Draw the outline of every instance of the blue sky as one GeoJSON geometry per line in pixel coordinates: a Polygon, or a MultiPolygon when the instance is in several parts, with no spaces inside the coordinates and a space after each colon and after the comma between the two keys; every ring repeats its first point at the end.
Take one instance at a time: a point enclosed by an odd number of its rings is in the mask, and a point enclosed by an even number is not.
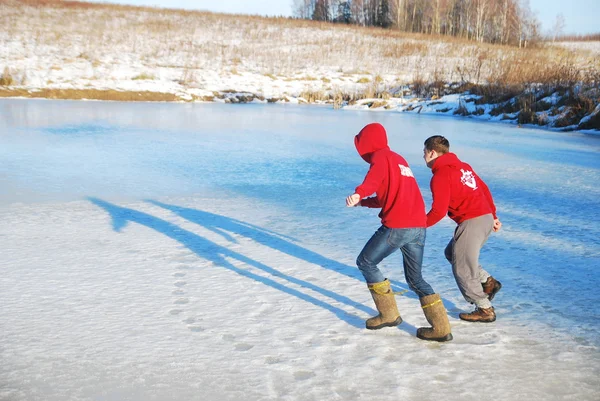
{"type": "MultiPolygon", "coordinates": [[[[600,0],[529,0],[532,10],[536,12],[538,17],[542,23],[543,33],[552,27],[559,13],[563,13],[566,23],[564,33],[574,33],[583,34],[600,32],[600,0]]],[[[291,15],[292,0],[169,0],[103,0],[106,2],[139,5],[144,5],[173,8],[196,9],[218,12],[269,15],[282,15],[287,16],[291,15]]]]}
{"type": "Polygon", "coordinates": [[[537,15],[543,26],[543,32],[551,28],[556,20],[556,16],[561,13],[564,15],[566,24],[564,29],[565,33],[574,33],[579,34],[596,33],[600,33],[600,0],[572,0],[568,1],[562,0],[529,0],[531,8],[537,15]]]}

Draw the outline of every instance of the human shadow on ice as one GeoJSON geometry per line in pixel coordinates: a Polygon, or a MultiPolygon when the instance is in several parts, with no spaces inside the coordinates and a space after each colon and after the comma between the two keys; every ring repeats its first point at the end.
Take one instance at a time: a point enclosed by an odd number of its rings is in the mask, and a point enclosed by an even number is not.
{"type": "Polygon", "coordinates": [[[147,202],[168,210],[193,223],[197,224],[222,236],[227,240],[235,243],[235,239],[228,233],[234,233],[251,239],[260,244],[313,264],[318,265],[337,272],[360,281],[364,281],[357,268],[353,268],[347,265],[331,259],[293,243],[291,238],[257,226],[232,218],[200,210],[171,205],[152,200],[147,200],[147,202]]]}
{"type": "MultiPolygon", "coordinates": [[[[354,307],[369,314],[374,314],[373,310],[346,297],[321,288],[315,285],[282,273],[273,268],[220,245],[167,221],[143,212],[115,205],[97,198],[89,197],[90,202],[103,209],[111,216],[113,230],[119,232],[130,222],[136,223],[155,230],[180,243],[199,256],[214,263],[214,264],[293,296],[302,300],[330,311],[340,319],[357,328],[364,328],[364,319],[300,291],[286,286],[270,278],[258,275],[235,266],[226,259],[233,259],[259,269],[276,277],[281,278],[300,286],[314,291],[331,298],[338,302],[354,307]]],[[[403,330],[410,332],[409,329],[414,332],[415,328],[406,324],[403,330]]]]}
{"type": "MultiPolygon", "coordinates": [[[[236,242],[228,233],[234,233],[251,239],[256,242],[294,257],[356,279],[362,283],[367,291],[364,280],[357,267],[352,267],[331,259],[286,240],[284,236],[236,219],[200,210],[171,205],[152,200],[146,200],[152,204],[164,208],[191,222],[202,226],[216,233],[221,234],[225,239],[236,242]]],[[[444,299],[444,303],[449,309],[459,310],[457,306],[451,301],[444,299]]],[[[399,284],[396,280],[391,280],[392,285],[406,290],[406,286],[399,284]]],[[[416,295],[411,291],[404,293],[405,297],[417,299],[416,295]]]]}

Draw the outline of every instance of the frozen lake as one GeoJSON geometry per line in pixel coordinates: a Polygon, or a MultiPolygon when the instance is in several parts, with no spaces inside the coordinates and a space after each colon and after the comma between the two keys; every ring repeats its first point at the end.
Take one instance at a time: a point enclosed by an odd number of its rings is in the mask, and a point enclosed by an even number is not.
{"type": "MultiPolygon", "coordinates": [[[[117,103],[3,99],[0,104],[0,401],[136,400],[389,400],[479,400],[482,394],[493,400],[596,400],[600,398],[600,277],[600,228],[595,220],[600,207],[600,137],[575,133],[558,133],[462,119],[379,112],[338,111],[317,106],[117,103]],[[489,325],[460,322],[457,313],[471,309],[460,294],[442,253],[455,225],[447,218],[428,231],[423,275],[442,296],[448,309],[455,341],[439,345],[415,340],[415,328],[426,324],[414,293],[397,298],[405,322],[398,328],[368,332],[363,322],[375,309],[354,262],[364,243],[379,226],[375,210],[345,208],[344,199],[361,181],[368,167],[354,150],[353,137],[365,124],[376,121],[386,126],[391,148],[404,156],[411,165],[428,206],[430,171],[422,160],[423,140],[438,133],[449,138],[452,151],[471,165],[490,186],[504,230],[491,236],[480,258],[485,268],[504,284],[494,303],[499,320],[489,325]]],[[[391,257],[382,266],[399,288],[405,288],[399,257],[391,257]]]]}

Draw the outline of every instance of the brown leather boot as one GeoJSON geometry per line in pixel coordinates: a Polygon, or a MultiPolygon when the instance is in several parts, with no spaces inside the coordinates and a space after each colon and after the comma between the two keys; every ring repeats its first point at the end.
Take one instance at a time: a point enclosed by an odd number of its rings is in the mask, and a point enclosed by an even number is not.
{"type": "Polygon", "coordinates": [[[487,308],[482,308],[476,307],[475,311],[468,313],[460,313],[459,315],[460,319],[471,322],[485,322],[483,323],[494,322],[496,319],[496,315],[493,307],[487,308]]]}
{"type": "Polygon", "coordinates": [[[432,327],[428,328],[418,328],[417,333],[417,337],[424,340],[443,342],[453,340],[446,310],[438,293],[419,298],[425,317],[432,327]]]}
{"type": "Polygon", "coordinates": [[[488,298],[491,302],[495,296],[498,291],[502,288],[502,284],[491,276],[490,276],[485,283],[482,283],[483,290],[486,295],[488,295],[488,298]]]}
{"type": "Polygon", "coordinates": [[[379,314],[378,316],[367,319],[366,324],[366,328],[372,330],[380,329],[384,327],[391,327],[396,326],[403,322],[399,314],[394,294],[391,288],[389,280],[385,279],[383,282],[375,283],[367,283],[379,314]]]}

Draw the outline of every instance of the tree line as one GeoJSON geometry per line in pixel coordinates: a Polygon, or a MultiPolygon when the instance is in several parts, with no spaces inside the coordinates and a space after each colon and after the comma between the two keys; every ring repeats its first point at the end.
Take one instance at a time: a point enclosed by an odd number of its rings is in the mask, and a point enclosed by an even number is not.
{"type": "Polygon", "coordinates": [[[396,29],[401,31],[428,34],[447,35],[482,42],[526,46],[533,41],[540,39],[540,23],[530,8],[528,0],[293,0],[293,13],[296,18],[396,29]]]}

